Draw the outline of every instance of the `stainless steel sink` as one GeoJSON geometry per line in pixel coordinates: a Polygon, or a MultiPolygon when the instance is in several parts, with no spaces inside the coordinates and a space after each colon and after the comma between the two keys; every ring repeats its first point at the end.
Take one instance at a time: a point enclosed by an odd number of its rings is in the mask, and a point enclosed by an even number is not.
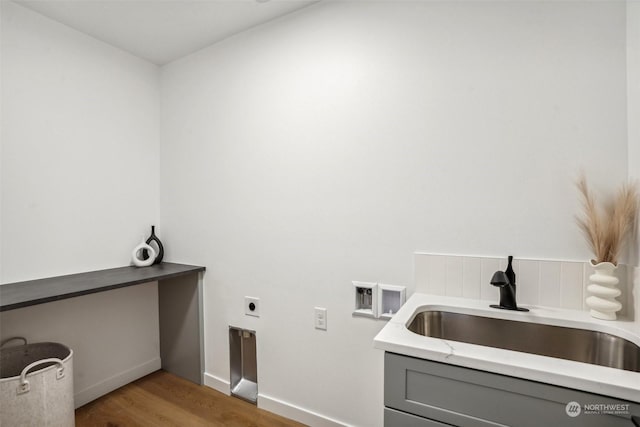
{"type": "Polygon", "coordinates": [[[514,321],[442,311],[424,311],[417,314],[409,323],[407,327],[412,332],[425,336],[516,351],[606,366],[640,373],[640,347],[625,339],[606,333],[581,329],[540,324],[528,322],[514,321]]]}

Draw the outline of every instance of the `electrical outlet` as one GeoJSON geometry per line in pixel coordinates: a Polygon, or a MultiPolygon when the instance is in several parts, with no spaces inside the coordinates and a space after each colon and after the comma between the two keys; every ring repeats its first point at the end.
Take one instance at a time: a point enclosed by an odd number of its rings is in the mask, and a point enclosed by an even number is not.
{"type": "Polygon", "coordinates": [[[325,308],[318,307],[314,307],[314,320],[315,328],[321,330],[327,330],[327,309],[325,308]]]}
{"type": "Polygon", "coordinates": [[[259,298],[246,296],[245,299],[245,315],[253,316],[256,317],[260,317],[259,304],[259,298]]]}

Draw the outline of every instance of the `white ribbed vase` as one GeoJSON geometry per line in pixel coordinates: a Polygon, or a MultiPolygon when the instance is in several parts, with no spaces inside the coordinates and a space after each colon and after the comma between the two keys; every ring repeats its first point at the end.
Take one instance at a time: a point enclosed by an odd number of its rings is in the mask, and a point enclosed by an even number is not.
{"type": "Polygon", "coordinates": [[[617,320],[616,312],[621,310],[622,304],[615,299],[621,294],[621,290],[616,287],[619,281],[615,274],[617,266],[609,262],[603,262],[595,264],[591,260],[591,264],[596,272],[589,277],[591,284],[586,288],[591,295],[586,300],[586,304],[590,309],[590,315],[595,318],[606,320],[617,320]]]}

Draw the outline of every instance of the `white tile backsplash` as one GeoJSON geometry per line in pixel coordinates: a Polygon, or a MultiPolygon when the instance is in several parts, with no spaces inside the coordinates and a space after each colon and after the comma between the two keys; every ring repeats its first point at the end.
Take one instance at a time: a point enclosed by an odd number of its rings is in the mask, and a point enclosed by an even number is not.
{"type": "Polygon", "coordinates": [[[561,265],[561,284],[560,303],[559,307],[570,309],[584,309],[584,303],[583,292],[585,288],[584,273],[584,269],[585,263],[571,262],[563,262],[561,265]]]}
{"type": "Polygon", "coordinates": [[[431,293],[439,295],[446,295],[447,282],[446,267],[446,261],[448,257],[444,256],[436,256],[438,255],[430,257],[429,261],[428,284],[431,293]]]}
{"type": "Polygon", "coordinates": [[[517,286],[517,290],[516,299],[519,304],[539,305],[539,293],[540,271],[540,262],[532,260],[518,260],[518,270],[516,280],[517,284],[523,284],[534,283],[538,286],[517,286]]]}
{"type": "Polygon", "coordinates": [[[446,257],[446,281],[445,292],[447,296],[459,297],[463,297],[463,268],[462,264],[463,260],[461,257],[446,257]]]}
{"type": "Polygon", "coordinates": [[[421,290],[417,292],[427,293],[431,293],[428,288],[429,278],[428,276],[429,272],[429,261],[432,256],[419,256],[415,255],[414,258],[414,283],[420,283],[421,290]]]}
{"type": "MultiPolygon", "coordinates": [[[[447,296],[460,296],[466,298],[487,300],[497,303],[500,291],[489,283],[494,271],[505,270],[507,263],[505,258],[433,254],[416,252],[414,256],[416,292],[447,296]]],[[[517,300],[520,305],[536,305],[581,310],[588,310],[584,301],[588,294],[586,290],[593,270],[588,262],[521,259],[514,259],[513,267],[517,277],[517,300]]],[[[621,264],[617,270],[617,275],[620,280],[619,286],[623,293],[618,299],[623,305],[623,309],[618,314],[619,318],[633,318],[635,313],[633,305],[636,299],[627,284],[632,282],[628,276],[632,276],[632,270],[621,264]]]]}
{"type": "Polygon", "coordinates": [[[549,261],[541,261],[539,265],[540,267],[540,271],[538,291],[539,295],[539,304],[543,306],[556,306],[559,299],[558,294],[561,289],[561,262],[549,261]]]}
{"type": "Polygon", "coordinates": [[[480,258],[474,257],[458,257],[462,259],[462,265],[463,273],[462,277],[463,281],[463,298],[480,299],[480,285],[482,281],[481,268],[481,262],[480,258]]]}

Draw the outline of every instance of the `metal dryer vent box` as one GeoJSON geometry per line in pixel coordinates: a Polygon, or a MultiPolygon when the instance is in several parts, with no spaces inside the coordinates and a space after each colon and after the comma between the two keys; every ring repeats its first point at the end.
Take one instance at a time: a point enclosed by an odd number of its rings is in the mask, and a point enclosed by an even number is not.
{"type": "Polygon", "coordinates": [[[230,364],[230,380],[231,394],[256,405],[258,392],[257,375],[256,338],[255,331],[238,328],[229,326],[230,364]]]}

